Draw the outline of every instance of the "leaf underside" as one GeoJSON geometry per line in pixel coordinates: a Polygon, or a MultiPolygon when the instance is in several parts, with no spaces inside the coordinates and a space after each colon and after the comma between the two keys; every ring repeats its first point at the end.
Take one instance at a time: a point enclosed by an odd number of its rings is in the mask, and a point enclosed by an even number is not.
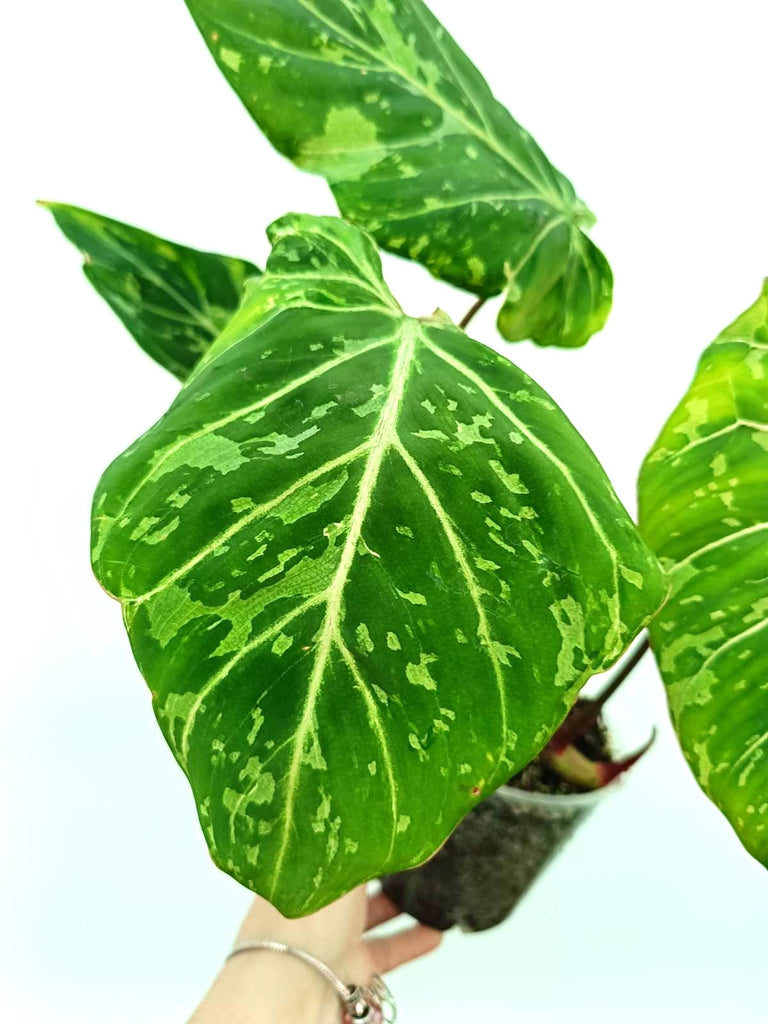
{"type": "Polygon", "coordinates": [[[665,682],[672,716],[684,753],[700,785],[730,821],[747,849],[768,867],[768,282],[756,304],[731,325],[703,354],[693,384],[663,430],[644,465],[639,482],[641,532],[669,572],[673,587],[671,597],[650,629],[653,647],[665,682]]]}
{"type": "Polygon", "coordinates": [[[292,917],[310,913],[370,877],[417,864],[432,854],[468,810],[534,756],[558,725],[587,677],[615,660],[663,599],[663,577],[590,450],[555,404],[518,368],[443,320],[407,318],[385,287],[377,251],[368,236],[336,219],[292,215],[270,227],[273,249],[265,275],[248,283],[242,307],[200,363],[167,413],[106,471],[96,494],[93,523],[93,564],[103,586],[121,601],[134,653],[151,689],[160,726],[191,783],[212,856],[220,866],[292,917]]]}
{"type": "Polygon", "coordinates": [[[510,341],[530,338],[541,345],[581,346],[604,325],[611,304],[612,276],[604,256],[580,229],[593,221],[566,178],[552,166],[534,140],[496,100],[479,72],[420,0],[187,0],[187,4],[216,62],[244,104],[275,147],[301,167],[327,177],[344,217],[369,230],[383,248],[421,262],[436,276],[484,297],[508,291],[498,320],[501,333],[510,341]]]}
{"type": "Polygon", "coordinates": [[[46,202],[63,234],[85,255],[84,273],[92,285],[111,307],[140,346],[159,364],[183,381],[220,332],[238,305],[246,278],[260,274],[258,268],[244,260],[200,251],[176,244],[131,226],[78,207],[46,202]]]}

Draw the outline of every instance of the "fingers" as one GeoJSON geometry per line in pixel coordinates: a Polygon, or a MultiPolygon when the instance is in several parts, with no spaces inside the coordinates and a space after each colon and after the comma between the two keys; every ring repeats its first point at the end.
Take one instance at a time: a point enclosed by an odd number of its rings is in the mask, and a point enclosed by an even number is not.
{"type": "Polygon", "coordinates": [[[388,921],[399,915],[401,912],[384,893],[380,893],[368,899],[365,931],[371,930],[379,925],[388,921]]]}
{"type": "Polygon", "coordinates": [[[420,924],[396,934],[375,939],[368,943],[370,952],[376,966],[377,972],[383,974],[436,949],[442,941],[444,933],[420,924]]]}

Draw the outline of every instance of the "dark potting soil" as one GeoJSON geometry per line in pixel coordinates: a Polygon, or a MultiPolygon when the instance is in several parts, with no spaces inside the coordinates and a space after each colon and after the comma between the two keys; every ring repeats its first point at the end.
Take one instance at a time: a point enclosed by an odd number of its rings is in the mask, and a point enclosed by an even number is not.
{"type": "MultiPolygon", "coordinates": [[[[559,806],[556,800],[538,802],[524,797],[516,799],[510,789],[560,796],[585,791],[562,779],[539,757],[511,779],[508,785],[475,807],[459,825],[442,848],[425,864],[417,868],[383,877],[383,890],[398,907],[424,923],[443,931],[457,925],[465,931],[481,931],[502,923],[547,864],[590,812],[591,805],[559,806]]],[[[609,740],[604,724],[598,723],[576,746],[587,756],[597,760],[609,757],[609,740]]]]}

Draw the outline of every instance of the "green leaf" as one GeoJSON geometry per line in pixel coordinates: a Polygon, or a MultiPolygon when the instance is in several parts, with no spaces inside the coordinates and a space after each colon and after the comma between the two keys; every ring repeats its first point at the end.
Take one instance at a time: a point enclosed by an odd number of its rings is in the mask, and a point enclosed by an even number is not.
{"type": "Polygon", "coordinates": [[[684,754],[703,789],[728,818],[748,851],[768,867],[768,281],[759,299],[704,352],[691,387],[667,423],[643,466],[639,483],[641,532],[670,573],[673,587],[669,601],[651,627],[652,644],[666,685],[670,708],[684,754]]]}
{"type": "Polygon", "coordinates": [[[424,861],[469,809],[530,759],[559,724],[586,678],[615,659],[662,601],[664,580],[590,450],[555,404],[519,369],[438,316],[421,320],[406,317],[384,285],[377,251],[368,236],[336,219],[293,215],[276,222],[268,232],[274,247],[264,276],[249,282],[242,307],[190,377],[166,415],[107,470],[96,493],[93,523],[93,566],[104,587],[121,601],[134,653],[151,689],[158,721],[192,787],[213,857],[220,866],[293,917],[317,909],[364,880],[424,861]]]}
{"type": "Polygon", "coordinates": [[[260,273],[257,267],[243,260],[199,251],[173,243],[128,225],[77,207],[55,203],[42,203],[50,210],[63,233],[85,256],[84,273],[96,290],[107,302],[142,348],[157,362],[183,381],[219,333],[238,305],[245,279],[260,273]]]}
{"type": "Polygon", "coordinates": [[[611,304],[612,276],[605,258],[580,229],[594,221],[566,178],[552,166],[533,139],[496,100],[479,72],[420,0],[187,0],[187,4],[222,72],[274,146],[301,167],[327,177],[343,215],[371,232],[383,248],[421,262],[436,276],[484,297],[508,290],[499,319],[499,331],[510,341],[530,338],[542,345],[581,346],[604,325],[611,304]]]}

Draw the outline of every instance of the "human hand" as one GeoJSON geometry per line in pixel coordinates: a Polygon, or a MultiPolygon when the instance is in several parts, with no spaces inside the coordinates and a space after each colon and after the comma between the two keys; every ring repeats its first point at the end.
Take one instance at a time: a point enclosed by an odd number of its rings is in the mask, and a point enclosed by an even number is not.
{"type": "MultiPolygon", "coordinates": [[[[365,986],[374,973],[383,974],[438,947],[443,933],[420,924],[388,936],[366,938],[365,933],[398,916],[399,911],[384,894],[368,897],[366,887],[362,886],[313,915],[298,919],[286,919],[265,900],[256,898],[238,934],[237,942],[258,939],[272,939],[301,948],[319,959],[347,984],[365,986]]],[[[238,955],[227,962],[189,1024],[271,1024],[288,1020],[309,1024],[338,1024],[342,1015],[338,999],[329,983],[307,965],[283,953],[257,951],[238,955]]]]}

